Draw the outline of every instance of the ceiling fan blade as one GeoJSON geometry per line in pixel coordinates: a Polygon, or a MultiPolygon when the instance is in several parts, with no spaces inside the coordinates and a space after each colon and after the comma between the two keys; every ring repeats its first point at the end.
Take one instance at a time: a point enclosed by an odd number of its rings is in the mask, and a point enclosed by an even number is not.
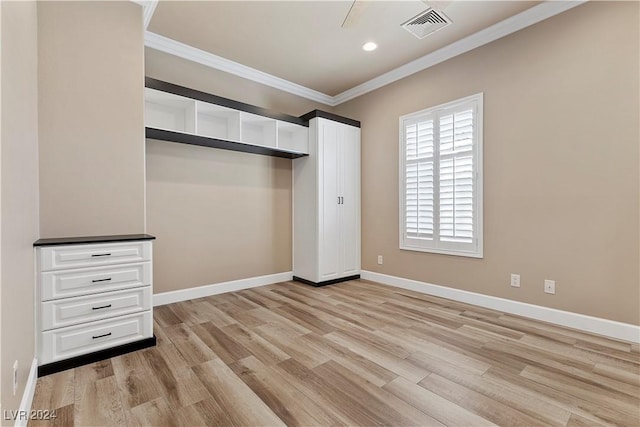
{"type": "Polygon", "coordinates": [[[360,18],[362,14],[368,5],[368,1],[354,0],[341,26],[343,28],[348,28],[354,25],[360,18]]]}

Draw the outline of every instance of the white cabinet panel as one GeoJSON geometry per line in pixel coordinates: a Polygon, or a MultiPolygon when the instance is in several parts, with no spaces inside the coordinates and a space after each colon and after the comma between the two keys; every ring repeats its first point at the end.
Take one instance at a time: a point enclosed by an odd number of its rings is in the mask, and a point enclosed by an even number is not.
{"type": "Polygon", "coordinates": [[[320,253],[319,271],[320,281],[336,278],[340,272],[340,256],[338,244],[340,238],[339,215],[340,201],[338,168],[339,164],[338,138],[339,128],[333,122],[320,122],[319,152],[320,171],[319,182],[319,205],[320,209],[319,230],[319,239],[320,253]]]}
{"type": "Polygon", "coordinates": [[[152,294],[150,286],[130,290],[110,292],[94,295],[63,299],[44,302],[41,308],[41,326],[43,331],[112,317],[151,309],[152,303],[152,294]]]}
{"type": "Polygon", "coordinates": [[[342,129],[343,133],[342,138],[341,150],[343,165],[342,171],[344,176],[341,181],[342,187],[341,222],[340,230],[342,267],[343,274],[350,276],[360,273],[360,129],[347,126],[342,129]]]}
{"type": "Polygon", "coordinates": [[[152,270],[150,261],[142,263],[69,270],[53,271],[40,273],[40,282],[41,301],[47,301],[53,299],[57,299],[137,287],[152,285],[152,270]]]}
{"type": "Polygon", "coordinates": [[[39,360],[39,364],[45,364],[120,345],[152,337],[152,314],[150,310],[141,313],[104,320],[48,331],[42,332],[42,347],[39,360]]]}
{"type": "Polygon", "coordinates": [[[76,245],[54,246],[42,247],[39,252],[40,271],[56,270],[88,267],[113,264],[147,261],[151,260],[151,243],[148,241],[134,241],[134,242],[76,245]]]}

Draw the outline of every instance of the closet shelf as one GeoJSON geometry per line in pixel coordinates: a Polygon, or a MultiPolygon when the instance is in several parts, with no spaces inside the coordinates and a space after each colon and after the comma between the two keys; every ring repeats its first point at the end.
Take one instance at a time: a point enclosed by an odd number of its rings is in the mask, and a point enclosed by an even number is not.
{"type": "Polygon", "coordinates": [[[146,138],[186,144],[214,148],[257,154],[286,158],[291,159],[308,156],[308,153],[303,153],[256,145],[240,142],[214,138],[156,128],[150,127],[146,127],[146,138]]]}
{"type": "Polygon", "coordinates": [[[209,147],[292,159],[305,156],[309,154],[308,123],[305,119],[275,112],[258,107],[146,77],[145,100],[146,138],[209,147]]]}

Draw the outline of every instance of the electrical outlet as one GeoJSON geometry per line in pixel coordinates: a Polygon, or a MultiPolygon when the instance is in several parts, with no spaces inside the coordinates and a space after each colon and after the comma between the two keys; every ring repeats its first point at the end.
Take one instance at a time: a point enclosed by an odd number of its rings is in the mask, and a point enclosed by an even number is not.
{"type": "Polygon", "coordinates": [[[383,265],[383,257],[382,255],[378,255],[377,261],[378,265],[383,265]]]}
{"type": "Polygon", "coordinates": [[[13,365],[13,374],[12,378],[13,384],[13,396],[17,396],[16,395],[18,388],[18,360],[15,360],[14,364],[13,365]]]}
{"type": "Polygon", "coordinates": [[[547,293],[551,294],[555,294],[555,281],[553,280],[545,280],[544,283],[544,292],[547,293]]]}
{"type": "Polygon", "coordinates": [[[510,283],[512,287],[520,287],[520,275],[518,274],[511,274],[511,281],[510,283]]]}

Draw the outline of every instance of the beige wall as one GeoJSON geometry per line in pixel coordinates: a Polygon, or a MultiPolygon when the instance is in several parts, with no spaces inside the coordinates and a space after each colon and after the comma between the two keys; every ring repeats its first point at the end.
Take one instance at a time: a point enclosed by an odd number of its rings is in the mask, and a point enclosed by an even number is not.
{"type": "Polygon", "coordinates": [[[634,324],[640,324],[639,229],[639,3],[589,3],[337,107],[335,112],[362,120],[362,263],[363,269],[634,324]],[[484,92],[484,260],[398,250],[398,116],[479,92],[484,92]],[[556,295],[543,294],[543,279],[556,279],[556,295]],[[521,273],[522,288],[509,287],[509,273],[521,273]],[[376,265],[376,255],[384,255],[384,266],[376,265]]]}
{"type": "MultiPolygon", "coordinates": [[[[2,269],[0,279],[1,306],[0,335],[1,360],[0,371],[1,384],[0,389],[2,410],[9,411],[18,409],[34,356],[34,274],[33,243],[38,237],[38,187],[37,74],[37,8],[35,2],[1,2],[0,6],[1,12],[2,65],[1,84],[1,191],[1,231],[0,248],[2,269]],[[15,360],[19,362],[17,394],[13,397],[12,386],[12,368],[15,360]]],[[[3,417],[2,425],[14,424],[3,417]]]]}
{"type": "MultiPolygon", "coordinates": [[[[291,271],[292,246],[291,219],[291,160],[159,141],[147,140],[147,231],[157,237],[154,248],[154,289],[156,293],[282,272],[291,271]]],[[[156,51],[146,49],[146,74],[151,77],[277,111],[297,116],[317,108],[329,108],[278,90],[156,51]]]]}
{"type": "Polygon", "coordinates": [[[136,233],[144,232],[144,213],[143,46],[142,11],[140,6],[132,2],[93,2],[42,2],[38,5],[39,33],[39,88],[41,237],[52,237],[136,233]]]}

